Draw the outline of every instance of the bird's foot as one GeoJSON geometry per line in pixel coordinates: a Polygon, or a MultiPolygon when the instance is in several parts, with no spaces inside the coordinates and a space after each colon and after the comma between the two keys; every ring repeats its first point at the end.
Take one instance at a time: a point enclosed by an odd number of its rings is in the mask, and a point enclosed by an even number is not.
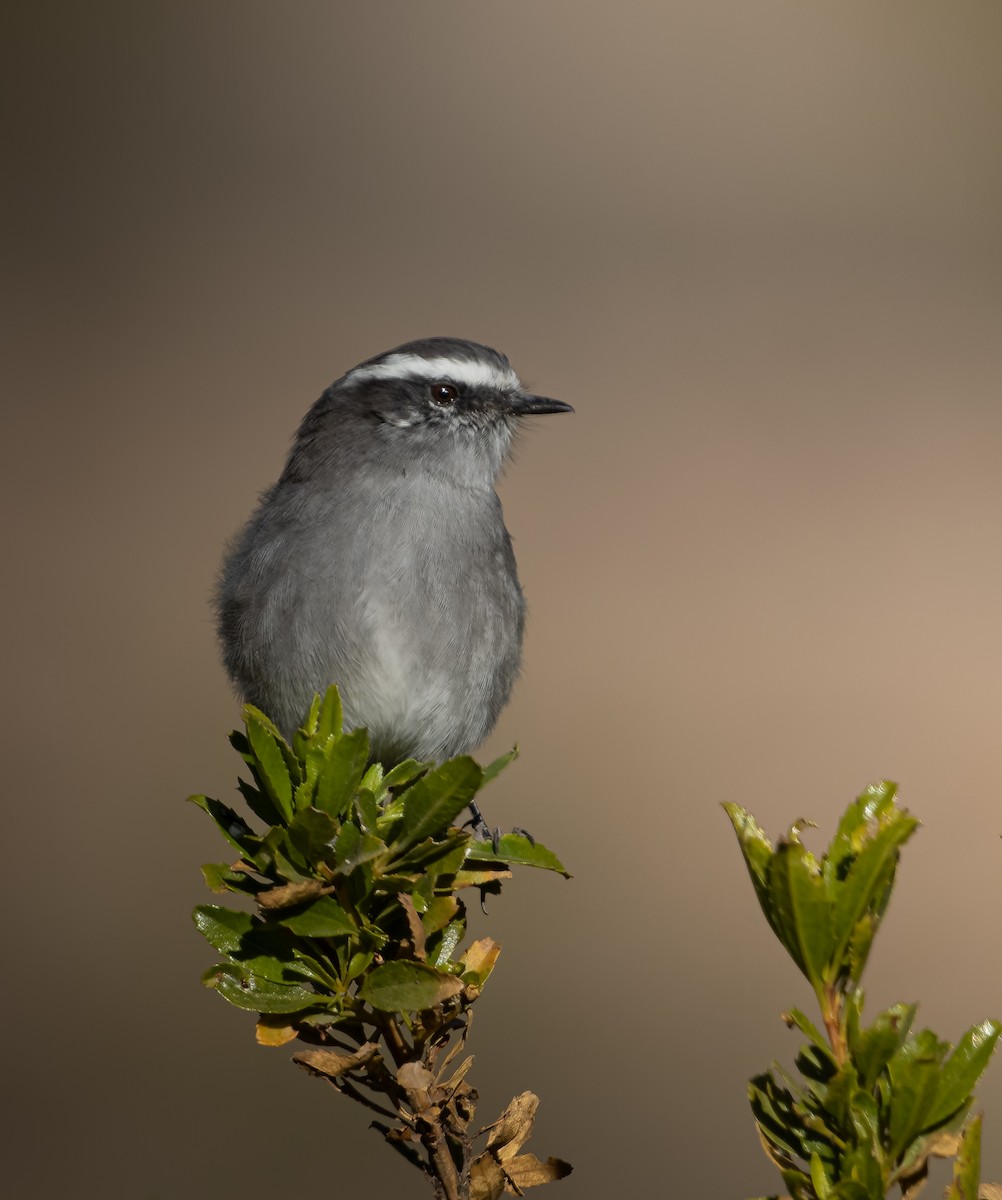
{"type": "MultiPolygon", "coordinates": [[[[469,820],[465,822],[463,828],[470,827],[476,838],[482,841],[491,843],[495,853],[498,853],[501,837],[500,827],[496,827],[492,830],[488,825],[476,802],[471,801],[469,805],[471,816],[469,820]]],[[[516,826],[512,828],[512,833],[522,836],[534,846],[536,842],[532,835],[524,828],[516,826]]]]}

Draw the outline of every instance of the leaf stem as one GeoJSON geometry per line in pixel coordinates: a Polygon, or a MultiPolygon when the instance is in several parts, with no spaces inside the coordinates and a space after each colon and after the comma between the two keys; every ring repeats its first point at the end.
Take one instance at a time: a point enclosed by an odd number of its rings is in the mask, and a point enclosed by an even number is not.
{"type": "Polygon", "coordinates": [[[845,1066],[849,1060],[848,1048],[843,1023],[843,995],[836,985],[826,984],[818,994],[818,998],[825,1028],[835,1060],[839,1067],[845,1066]]]}

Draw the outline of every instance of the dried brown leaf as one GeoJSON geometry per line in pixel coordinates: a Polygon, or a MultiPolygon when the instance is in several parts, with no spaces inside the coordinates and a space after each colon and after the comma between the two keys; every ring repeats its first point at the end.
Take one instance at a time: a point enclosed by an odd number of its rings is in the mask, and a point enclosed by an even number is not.
{"type": "Polygon", "coordinates": [[[470,1200],[499,1200],[505,1190],[506,1178],[504,1171],[494,1157],[487,1151],[478,1157],[471,1166],[470,1175],[470,1200]]]}
{"type": "Polygon", "coordinates": [[[511,1181],[521,1190],[561,1179],[570,1174],[573,1168],[566,1161],[551,1157],[544,1163],[531,1153],[526,1153],[515,1158],[505,1164],[504,1169],[511,1181]]]}
{"type": "Polygon", "coordinates": [[[399,893],[397,899],[406,916],[414,949],[414,957],[422,962],[426,959],[425,944],[426,937],[424,927],[411,897],[405,893],[399,893]]]}
{"type": "Polygon", "coordinates": [[[259,893],[256,898],[257,902],[262,909],[278,909],[291,906],[316,897],[322,894],[325,890],[323,885],[318,882],[309,880],[279,886],[259,893]]]}
{"type": "Polygon", "coordinates": [[[1002,1200],[1002,1185],[991,1183],[988,1183],[979,1185],[978,1200],[1002,1200]]]}
{"type": "Polygon", "coordinates": [[[371,1060],[378,1052],[377,1044],[367,1041],[355,1053],[347,1055],[328,1049],[307,1050],[293,1056],[293,1061],[312,1073],[334,1078],[344,1073],[355,1069],[371,1060]]]}
{"type": "Polygon", "coordinates": [[[453,1093],[461,1083],[472,1066],[474,1061],[474,1055],[469,1055],[446,1082],[440,1085],[447,1094],[453,1093]]]}
{"type": "Polygon", "coordinates": [[[540,1099],[532,1092],[526,1091],[513,1099],[496,1122],[491,1126],[487,1146],[502,1164],[515,1157],[523,1145],[531,1135],[535,1116],[540,1099]]]}
{"type": "Polygon", "coordinates": [[[463,956],[462,961],[465,972],[473,972],[486,977],[492,969],[501,951],[501,946],[489,937],[484,937],[472,943],[463,956]]]}

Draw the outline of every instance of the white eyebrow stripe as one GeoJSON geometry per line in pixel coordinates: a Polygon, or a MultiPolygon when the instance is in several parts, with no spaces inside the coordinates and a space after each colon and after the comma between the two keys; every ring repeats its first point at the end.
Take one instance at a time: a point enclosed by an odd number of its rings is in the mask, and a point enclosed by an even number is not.
{"type": "Polygon", "coordinates": [[[378,363],[354,368],[345,377],[346,382],[382,379],[422,379],[430,381],[443,380],[471,387],[491,387],[500,390],[520,390],[520,382],[514,371],[483,362],[444,357],[426,358],[412,353],[392,354],[378,363]]]}

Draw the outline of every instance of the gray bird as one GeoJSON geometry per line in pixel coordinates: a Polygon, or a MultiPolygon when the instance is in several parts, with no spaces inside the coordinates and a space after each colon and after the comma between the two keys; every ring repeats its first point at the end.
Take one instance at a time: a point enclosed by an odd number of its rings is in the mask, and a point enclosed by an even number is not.
{"type": "Polygon", "coordinates": [[[306,414],[279,481],[269,490],[225,557],[216,599],[219,635],[225,665],[241,696],[270,715],[288,737],[302,721],[315,694],[336,682],[342,693],[346,727],[367,726],[374,758],[390,764],[409,757],[437,761],[472,750],[492,731],[519,670],[524,620],[524,599],[495,483],[522,417],[573,410],[566,403],[526,393],[504,354],[463,339],[437,337],[410,342],[360,363],[332,384],[306,414]]]}

